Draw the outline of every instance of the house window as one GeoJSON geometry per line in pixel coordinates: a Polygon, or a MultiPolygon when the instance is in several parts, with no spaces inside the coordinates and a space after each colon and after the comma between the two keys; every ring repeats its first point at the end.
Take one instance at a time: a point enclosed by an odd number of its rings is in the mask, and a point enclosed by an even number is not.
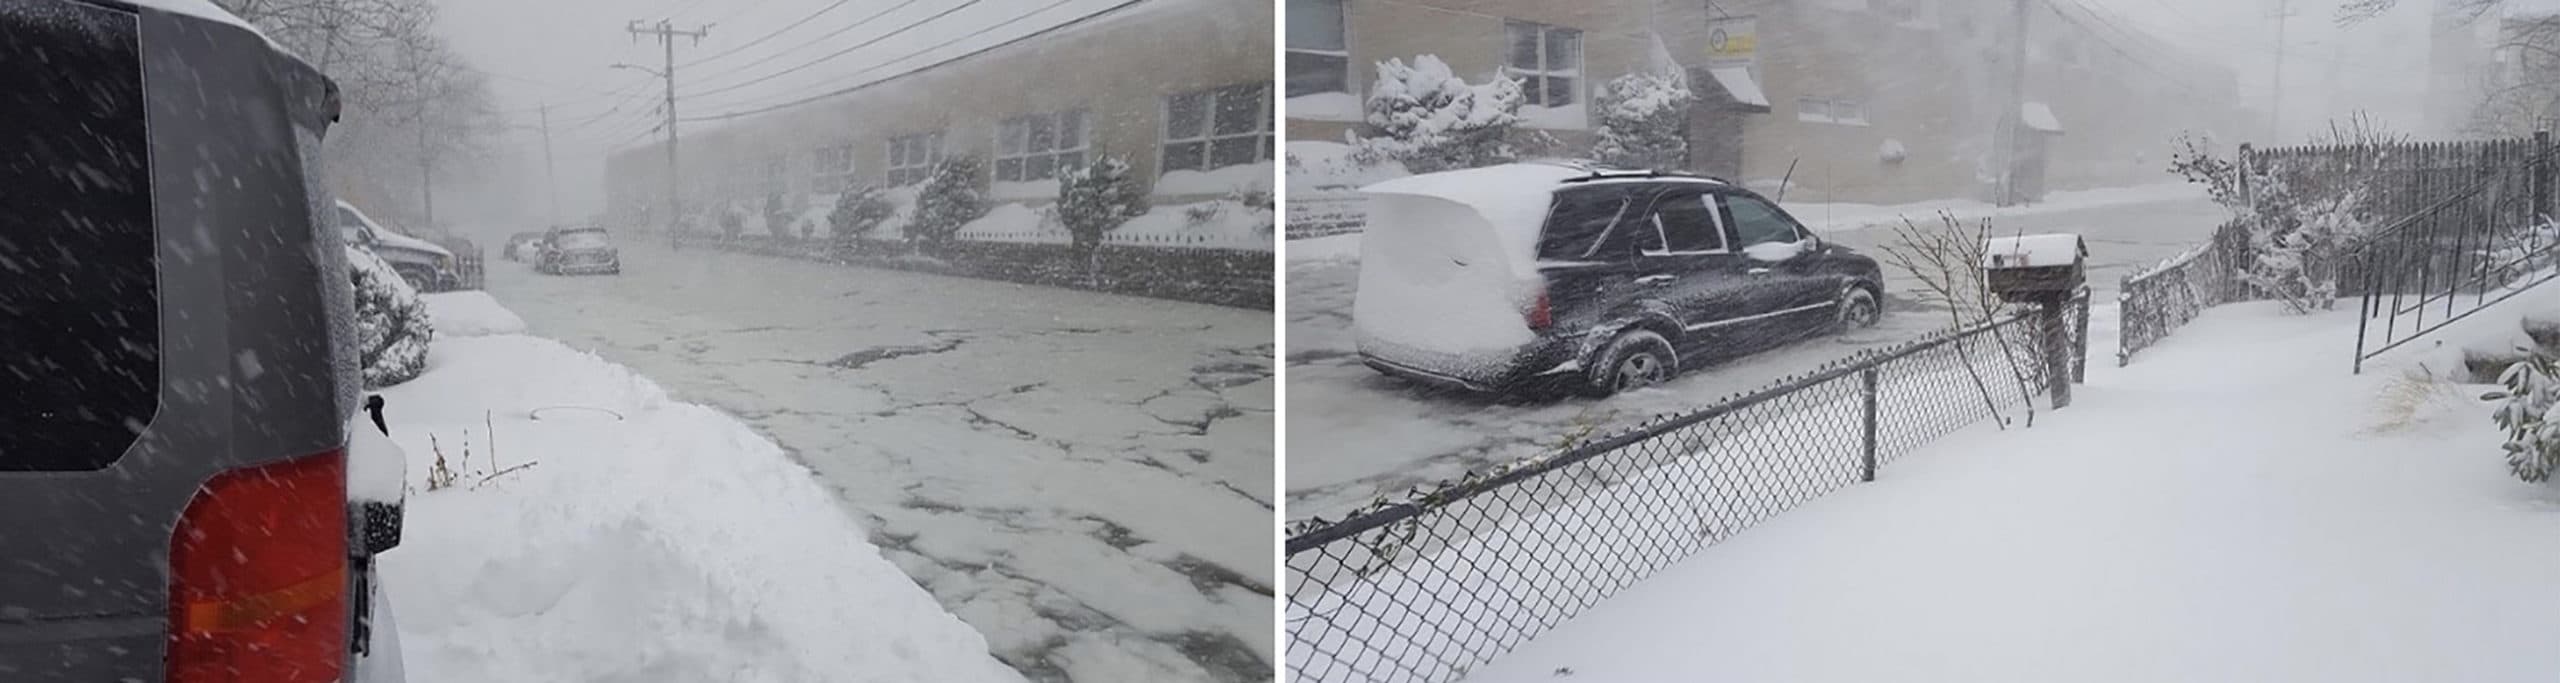
{"type": "Polygon", "coordinates": [[[1798,117],[1799,121],[1857,126],[1869,125],[1868,114],[1862,102],[1856,100],[1801,97],[1797,99],[1798,117]]]}
{"type": "Polygon", "coordinates": [[[1578,101],[1581,59],[1581,34],[1579,30],[1522,22],[1506,22],[1509,44],[1507,64],[1511,75],[1521,81],[1524,96],[1523,104],[1528,106],[1559,107],[1571,105],[1578,101]]]}
{"type": "Polygon", "coordinates": [[[816,193],[839,193],[851,188],[854,168],[853,148],[850,144],[815,148],[812,155],[812,191],[816,193]]]}
{"type": "Polygon", "coordinates": [[[1164,172],[1183,170],[1209,170],[1229,166],[1272,160],[1273,132],[1267,83],[1224,87],[1173,95],[1166,98],[1166,123],[1161,167],[1164,172]]]}
{"type": "Polygon", "coordinates": [[[1084,165],[1088,141],[1085,112],[1080,110],[1012,117],[999,123],[997,129],[994,178],[1000,182],[1019,182],[1052,179],[1062,170],[1084,165]]]}
{"type": "Polygon", "coordinates": [[[888,185],[895,187],[918,183],[930,178],[934,166],[943,159],[943,132],[935,132],[895,137],[888,142],[888,155],[886,167],[888,185]]]}
{"type": "Polygon", "coordinates": [[[1349,55],[1346,38],[1346,21],[1343,0],[1288,0],[1287,11],[1286,61],[1287,97],[1349,91],[1349,55]]]}

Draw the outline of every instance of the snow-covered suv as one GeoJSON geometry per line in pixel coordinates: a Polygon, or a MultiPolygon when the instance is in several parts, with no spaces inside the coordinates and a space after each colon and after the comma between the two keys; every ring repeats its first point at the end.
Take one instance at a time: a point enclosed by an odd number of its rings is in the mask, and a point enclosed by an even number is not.
{"type": "Polygon", "coordinates": [[[432,242],[398,232],[375,220],[347,202],[337,201],[335,205],[336,222],[343,237],[348,243],[370,250],[387,262],[414,288],[422,292],[446,291],[459,287],[462,282],[453,252],[432,242]]]}
{"type": "Polygon", "coordinates": [[[321,136],[336,117],[336,90],[323,75],[204,0],[0,0],[0,210],[0,681],[313,682],[396,680],[396,647],[359,635],[397,632],[378,617],[369,556],[390,542],[397,522],[365,511],[397,508],[400,464],[382,437],[351,433],[362,395],[353,370],[355,323],[342,245],[326,220],[328,203],[316,166],[321,136]]]}
{"type": "Polygon", "coordinates": [[[1386,374],[1477,391],[1504,392],[1531,382],[1561,380],[1603,395],[1662,381],[1707,359],[1745,354],[1826,330],[1874,325],[1881,315],[1881,272],[1875,260],[1820,240],[1775,204],[1748,190],[1706,177],[1606,169],[1583,163],[1541,162],[1443,172],[1390,180],[1363,188],[1373,198],[1353,310],[1358,347],[1365,363],[1386,374]]]}

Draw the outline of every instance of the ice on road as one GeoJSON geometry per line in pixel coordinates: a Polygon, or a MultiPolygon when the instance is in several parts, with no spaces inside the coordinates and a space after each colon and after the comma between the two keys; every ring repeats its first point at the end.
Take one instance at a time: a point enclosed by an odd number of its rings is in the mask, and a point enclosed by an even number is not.
{"type": "Polygon", "coordinates": [[[997,655],[1037,680],[1262,680],[1272,676],[1273,334],[1268,313],[1157,300],[689,249],[633,240],[623,246],[621,276],[540,276],[521,264],[491,263],[490,290],[541,334],[631,366],[686,400],[706,403],[743,418],[817,472],[892,559],[952,612],[986,635],[997,655]]]}

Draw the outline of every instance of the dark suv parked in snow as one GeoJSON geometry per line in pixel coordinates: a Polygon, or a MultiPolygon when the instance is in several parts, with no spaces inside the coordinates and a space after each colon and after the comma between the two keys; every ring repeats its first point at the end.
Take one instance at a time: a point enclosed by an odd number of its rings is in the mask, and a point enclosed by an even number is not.
{"type": "Polygon", "coordinates": [[[1881,318],[1881,272],[1874,259],[1821,241],[1777,205],[1748,190],[1704,177],[1604,169],[1578,163],[1522,163],[1401,178],[1364,188],[1374,199],[1365,237],[1354,314],[1359,350],[1366,364],[1387,374],[1478,391],[1504,392],[1530,382],[1561,380],[1603,395],[1655,383],[1709,360],[1746,354],[1824,331],[1873,325],[1881,318]]]}
{"type": "Polygon", "coordinates": [[[336,117],[336,90],[320,73],[207,3],[169,0],[0,0],[0,247],[0,681],[303,682],[383,680],[365,632],[372,599],[365,511],[350,495],[350,420],[358,415],[352,298],[316,165],[320,137],[336,117]]]}

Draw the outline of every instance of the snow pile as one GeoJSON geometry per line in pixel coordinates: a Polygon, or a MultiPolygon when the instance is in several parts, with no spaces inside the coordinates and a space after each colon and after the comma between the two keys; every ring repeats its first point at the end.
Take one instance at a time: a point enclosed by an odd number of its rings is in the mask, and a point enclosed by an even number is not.
{"type": "MultiPolygon", "coordinates": [[[[1978,424],[1891,465],[1874,484],[1853,486],[1780,516],[1647,579],[1473,673],[1468,681],[1639,680],[2538,680],[2549,677],[2544,634],[2560,631],[2560,615],[2531,600],[2560,586],[2560,547],[2524,542],[2560,530],[2560,493],[2510,479],[2480,386],[2448,386],[2413,372],[2451,349],[2389,356],[2360,376],[2346,373],[2354,312],[2283,316],[2277,303],[2217,307],[2126,369],[2094,364],[2072,408],[2040,415],[2034,429],[1997,431],[1978,424]],[[2382,402],[2409,416],[2388,429],[2339,417],[2371,415],[2382,402]],[[1840,643],[1856,643],[1857,657],[1838,657],[1840,643]]],[[[2505,302],[2441,332],[2453,340],[2512,331],[2524,312],[2560,310],[2560,288],[2505,302]]]]}
{"type": "Polygon", "coordinates": [[[1359,187],[1411,175],[1401,163],[1391,159],[1364,161],[1353,146],[1337,142],[1302,140],[1294,140],[1286,143],[1285,153],[1286,161],[1285,177],[1291,201],[1318,195],[1356,195],[1359,187]]]}
{"type": "Polygon", "coordinates": [[[1788,202],[1782,206],[1786,211],[1817,232],[1835,232],[1898,224],[1906,217],[1916,220],[1927,220],[1945,211],[1964,221],[2065,212],[2115,206],[2203,198],[2205,191],[2190,183],[2174,182],[2139,186],[2051,192],[2034,204],[2006,207],[1971,199],[1936,200],[1895,205],[1881,205],[1850,203],[1788,202]]]}
{"type": "Polygon", "coordinates": [[[701,406],[675,402],[656,384],[628,370],[548,340],[513,335],[444,340],[434,348],[437,371],[385,393],[392,438],[408,451],[408,481],[421,483],[439,458],[460,476],[456,488],[410,495],[403,545],[381,557],[413,681],[816,681],[1020,681],[1020,676],[988,655],[985,640],[942,609],[873,547],[827,490],[780,449],[731,417],[701,406]]]}
{"type": "Polygon", "coordinates": [[[1032,208],[1023,203],[1002,203],[995,205],[983,216],[963,226],[956,234],[957,239],[976,241],[1052,244],[1069,244],[1072,238],[1049,212],[1032,208]]]}
{"type": "MultiPolygon", "coordinates": [[[[1205,202],[1155,207],[1104,234],[1103,244],[1134,246],[1251,249],[1273,249],[1273,213],[1269,208],[1249,204],[1234,197],[1205,202]]],[[[957,235],[962,240],[1063,245],[1072,243],[1072,236],[1051,210],[1032,208],[1024,204],[1006,203],[993,206],[987,215],[964,226],[957,235]]]]}
{"type": "Polygon", "coordinates": [[[1328,92],[1302,95],[1287,98],[1285,112],[1290,119],[1350,122],[1360,121],[1363,113],[1361,100],[1358,95],[1347,92],[1328,92]]]}
{"type": "MultiPolygon", "coordinates": [[[[1243,192],[1268,191],[1272,185],[1273,164],[1269,160],[1255,163],[1226,166],[1208,171],[1176,170],[1165,173],[1152,185],[1151,192],[1157,196],[1206,195],[1220,195],[1243,192]]],[[[1055,185],[1050,185],[1053,197],[1056,189],[1055,185]]]]}
{"type": "Polygon", "coordinates": [[[461,291],[421,295],[429,316],[435,321],[437,331],[448,337],[465,337],[523,333],[526,329],[526,323],[512,311],[505,308],[484,291],[461,291]]]}

